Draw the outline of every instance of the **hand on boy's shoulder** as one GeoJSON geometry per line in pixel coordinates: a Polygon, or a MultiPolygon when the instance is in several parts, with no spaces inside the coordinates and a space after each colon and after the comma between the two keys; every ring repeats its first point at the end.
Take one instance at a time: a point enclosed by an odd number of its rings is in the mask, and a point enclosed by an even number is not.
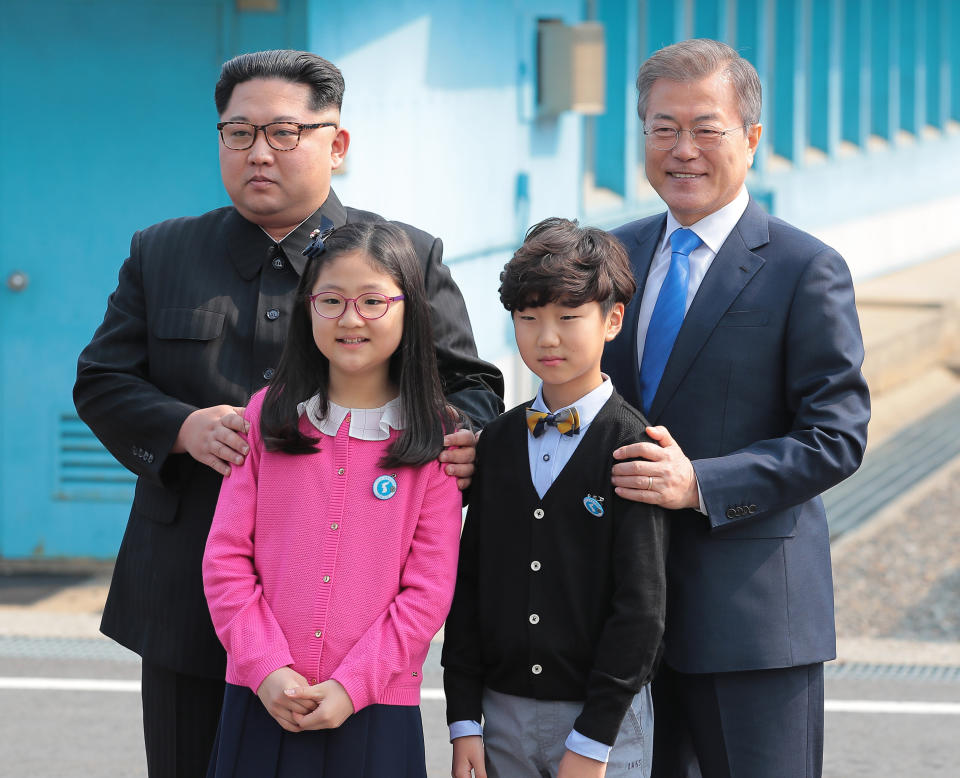
{"type": "Polygon", "coordinates": [[[654,442],[639,442],[620,447],[612,453],[616,460],[633,460],[619,462],[612,467],[612,480],[617,494],[625,499],[656,505],[669,509],[698,508],[700,504],[696,475],[691,462],[664,426],[646,427],[646,433],[654,442]]]}

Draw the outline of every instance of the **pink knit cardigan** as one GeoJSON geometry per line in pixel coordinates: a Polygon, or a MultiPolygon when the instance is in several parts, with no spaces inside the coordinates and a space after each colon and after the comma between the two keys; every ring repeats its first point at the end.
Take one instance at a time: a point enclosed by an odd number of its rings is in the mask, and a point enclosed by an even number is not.
{"type": "MultiPolygon", "coordinates": [[[[349,415],[334,438],[321,434],[319,454],[295,455],[264,451],[259,426],[264,391],[251,398],[245,414],[250,423],[248,458],[224,480],[203,559],[204,586],[213,624],[228,654],[226,681],[257,690],[268,673],[289,665],[313,684],[332,678],[343,685],[357,710],[373,703],[419,705],[422,666],[431,640],[448,614],[455,582],[462,500],[455,481],[435,461],[421,467],[380,468],[377,463],[392,440],[373,442],[349,438],[349,415]],[[378,500],[373,491],[374,480],[383,475],[393,476],[398,487],[392,497],[378,500]]],[[[300,429],[313,435],[320,434],[302,417],[300,429]]]]}

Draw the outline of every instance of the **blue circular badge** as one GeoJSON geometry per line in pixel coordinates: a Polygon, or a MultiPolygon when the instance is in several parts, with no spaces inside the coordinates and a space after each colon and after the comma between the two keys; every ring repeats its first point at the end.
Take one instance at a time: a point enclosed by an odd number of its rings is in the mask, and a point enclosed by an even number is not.
{"type": "Polygon", "coordinates": [[[384,475],[377,478],[373,484],[373,493],[378,499],[385,500],[390,498],[397,492],[397,482],[392,476],[384,475]]]}
{"type": "Polygon", "coordinates": [[[602,504],[595,498],[591,496],[588,496],[583,499],[583,503],[588,512],[597,517],[600,517],[604,515],[604,510],[602,504]]]}

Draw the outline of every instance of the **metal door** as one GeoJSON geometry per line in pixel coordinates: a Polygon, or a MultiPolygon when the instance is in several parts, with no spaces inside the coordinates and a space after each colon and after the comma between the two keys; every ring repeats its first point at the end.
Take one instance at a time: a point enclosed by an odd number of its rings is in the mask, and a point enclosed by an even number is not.
{"type": "Polygon", "coordinates": [[[0,32],[0,373],[0,558],[113,557],[120,542],[133,492],[134,477],[114,461],[75,414],[71,393],[78,355],[100,321],[134,231],[162,219],[209,210],[227,202],[218,174],[213,88],[222,62],[233,51],[295,44],[288,40],[290,4],[303,18],[305,2],[278,3],[275,11],[246,14],[224,0],[64,0],[33,2],[4,3],[0,32]]]}

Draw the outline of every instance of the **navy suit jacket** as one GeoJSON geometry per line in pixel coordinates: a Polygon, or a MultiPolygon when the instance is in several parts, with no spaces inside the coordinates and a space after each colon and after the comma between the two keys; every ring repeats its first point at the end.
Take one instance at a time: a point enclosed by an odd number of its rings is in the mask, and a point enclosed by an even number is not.
{"type": "MultiPolygon", "coordinates": [[[[838,253],[813,237],[769,215],[752,200],[711,265],[685,317],[648,415],[652,424],[666,427],[693,464],[709,516],[688,509],[672,514],[665,654],[669,665],[683,672],[716,672],[796,666],[835,658],[833,597],[828,528],[820,494],[855,471],[862,460],[869,417],[869,395],[861,370],[863,350],[850,273],[838,253]]],[[[634,221],[614,231],[628,251],[639,289],[626,310],[623,332],[605,348],[603,367],[626,400],[641,408],[637,351],[637,319],[648,270],[667,221],[665,214],[634,221]]]]}

